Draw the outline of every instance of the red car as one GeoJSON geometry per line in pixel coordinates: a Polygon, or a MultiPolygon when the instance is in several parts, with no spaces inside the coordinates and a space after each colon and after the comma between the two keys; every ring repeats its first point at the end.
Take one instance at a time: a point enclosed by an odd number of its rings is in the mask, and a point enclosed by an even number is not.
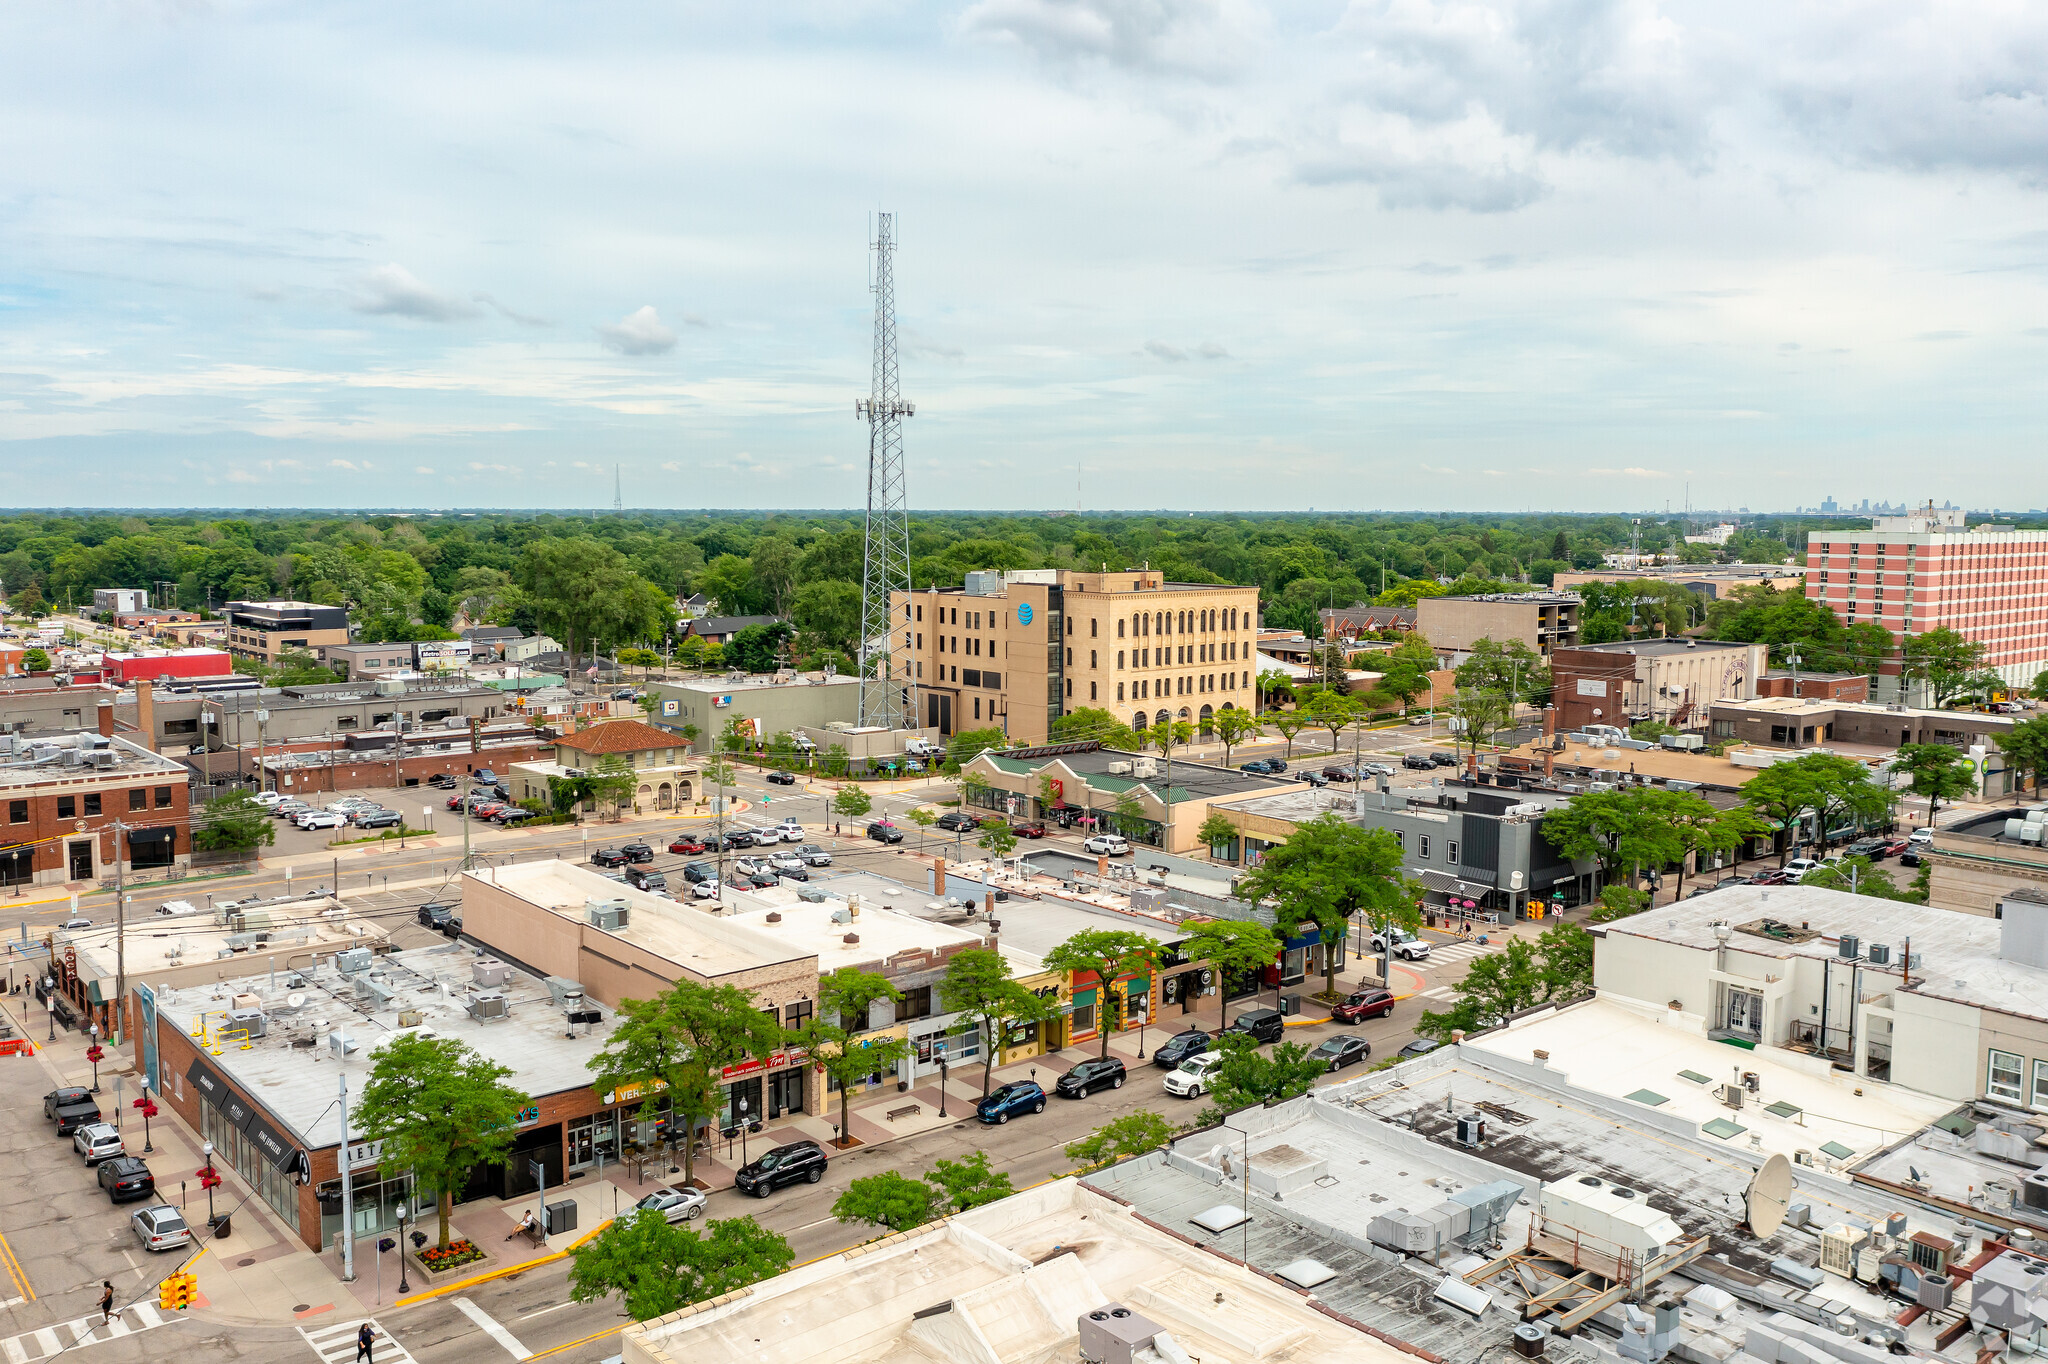
{"type": "Polygon", "coordinates": [[[1798,883],[1799,878],[1798,874],[1786,869],[1772,869],[1755,875],[1751,880],[1751,884],[1769,886],[1798,883]]]}
{"type": "Polygon", "coordinates": [[[1392,1013],[1396,1004],[1396,997],[1390,990],[1375,987],[1356,991],[1343,1002],[1332,1008],[1331,1015],[1333,1020],[1348,1024],[1355,1024],[1370,1018],[1385,1017],[1392,1013]]]}
{"type": "Polygon", "coordinates": [[[1908,840],[1901,838],[1887,841],[1877,854],[1877,858],[1882,859],[1901,855],[1907,851],[1910,846],[1908,840]]]}
{"type": "Polygon", "coordinates": [[[668,845],[668,851],[672,854],[700,854],[707,851],[707,845],[687,835],[679,836],[668,845]]]}
{"type": "Polygon", "coordinates": [[[1032,821],[1014,826],[1012,832],[1016,837],[1023,838],[1040,839],[1046,837],[1046,828],[1042,822],[1032,821]]]}

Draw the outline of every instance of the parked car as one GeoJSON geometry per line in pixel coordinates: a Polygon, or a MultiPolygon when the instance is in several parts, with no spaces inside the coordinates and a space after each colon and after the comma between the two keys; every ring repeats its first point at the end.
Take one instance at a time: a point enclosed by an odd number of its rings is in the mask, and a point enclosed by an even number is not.
{"type": "Polygon", "coordinates": [[[637,864],[651,863],[655,856],[653,848],[648,843],[636,841],[624,844],[618,849],[630,863],[637,864]]]}
{"type": "Polygon", "coordinates": [[[668,889],[664,873],[651,867],[633,866],[626,871],[627,884],[644,891],[660,891],[668,889]]]}
{"type": "Polygon", "coordinates": [[[1933,828],[1926,826],[1921,826],[1912,830],[1907,837],[1908,842],[1915,845],[1924,845],[1931,844],[1934,833],[1933,828]]]}
{"type": "Polygon", "coordinates": [[[706,845],[700,840],[689,835],[678,835],[668,846],[668,853],[679,855],[701,854],[707,850],[706,845]]]}
{"type": "Polygon", "coordinates": [[[976,1113],[981,1122],[991,1124],[1007,1123],[1011,1117],[1026,1113],[1042,1113],[1046,1105],[1045,1093],[1036,1082],[1026,1080],[1008,1083],[997,1087],[977,1104],[976,1113]]]}
{"type": "Polygon", "coordinates": [[[453,936],[460,928],[457,905],[447,902],[429,902],[419,906],[416,917],[420,925],[453,936]]]}
{"type": "Polygon", "coordinates": [[[1804,857],[1797,857],[1789,860],[1783,868],[1797,878],[1801,878],[1808,873],[1819,869],[1823,864],[1815,859],[1804,857]]]}
{"type": "Polygon", "coordinates": [[[1309,1053],[1311,1059],[1325,1062],[1329,1071],[1335,1071],[1360,1062],[1371,1055],[1371,1045],[1366,1039],[1353,1035],[1328,1037],[1309,1053]]]}
{"type": "Polygon", "coordinates": [[[735,878],[735,883],[759,890],[771,889],[780,884],[780,878],[771,870],[764,868],[745,878],[735,878]]]}
{"type": "Polygon", "coordinates": [[[708,850],[717,851],[722,844],[724,850],[729,851],[753,847],[755,840],[749,831],[739,829],[726,830],[722,835],[714,834],[708,841],[708,850]]]}
{"type": "Polygon", "coordinates": [[[91,919],[82,917],[66,919],[58,927],[65,929],[87,929],[94,926],[91,919]]]}
{"type": "Polygon", "coordinates": [[[92,1166],[112,1157],[125,1154],[125,1146],[119,1130],[104,1121],[81,1126],[73,1134],[74,1150],[80,1154],[87,1166],[92,1166]]]}
{"type": "Polygon", "coordinates": [[[297,815],[292,821],[295,826],[306,831],[340,828],[346,821],[342,815],[330,811],[309,809],[297,815]]]}
{"type": "Polygon", "coordinates": [[[766,783],[787,786],[794,786],[797,782],[797,778],[793,773],[783,770],[772,770],[766,774],[765,779],[766,783]]]}
{"type": "Polygon", "coordinates": [[[1455,753],[1438,752],[1431,755],[1433,765],[1437,767],[1459,767],[1459,759],[1455,753]]]}
{"type": "Polygon", "coordinates": [[[1284,1017],[1278,1010],[1266,1008],[1243,1011],[1229,1024],[1226,1031],[1239,1032],[1249,1034],[1260,1044],[1279,1041],[1284,1032],[1284,1017]]]}
{"type": "Polygon", "coordinates": [[[452,790],[456,788],[458,784],[452,775],[444,773],[438,773],[429,777],[426,784],[439,789],[452,790]]]}
{"type": "Polygon", "coordinates": [[[1254,775],[1277,774],[1286,771],[1286,764],[1282,758],[1269,758],[1255,759],[1239,765],[1239,770],[1254,775]]]}
{"type": "Polygon", "coordinates": [[[776,1189],[798,1181],[818,1183],[825,1173],[827,1158],[817,1141],[803,1140],[774,1148],[740,1169],[735,1175],[735,1187],[741,1192],[765,1198],[776,1189]]]}
{"type": "Polygon", "coordinates": [[[97,1173],[98,1185],[108,1193],[111,1202],[116,1204],[152,1196],[155,1192],[154,1178],[142,1158],[129,1155],[118,1155],[100,1163],[97,1173]]]}
{"type": "Polygon", "coordinates": [[[1098,1089],[1107,1088],[1121,1088],[1128,1074],[1123,1060],[1112,1057],[1085,1060],[1077,1064],[1059,1077],[1055,1085],[1055,1092],[1065,1098],[1082,1098],[1098,1089]]]}
{"type": "Polygon", "coordinates": [[[768,860],[770,867],[780,874],[794,875],[802,879],[807,879],[804,860],[797,854],[792,852],[779,852],[772,855],[768,860]]]}
{"type": "Polygon", "coordinates": [[[1039,839],[1046,837],[1046,826],[1040,821],[1027,821],[1012,826],[1012,834],[1018,838],[1039,839]]]}
{"type": "Polygon", "coordinates": [[[978,827],[978,822],[975,817],[962,811],[952,810],[942,814],[934,820],[934,827],[949,832],[964,832],[978,827]]]}
{"type": "Polygon", "coordinates": [[[481,820],[495,820],[509,807],[495,800],[487,800],[471,804],[470,811],[472,817],[481,820]]]}
{"type": "Polygon", "coordinates": [[[1434,1039],[1417,1038],[1401,1048],[1397,1055],[1397,1059],[1405,1060],[1429,1054],[1441,1047],[1442,1043],[1434,1039]]]}
{"type": "Polygon", "coordinates": [[[1762,886],[1772,886],[1792,883],[1798,881],[1798,873],[1785,869],[1768,869],[1751,877],[1751,884],[1762,886]]]}
{"type": "Polygon", "coordinates": [[[286,798],[283,794],[273,791],[267,791],[259,793],[252,797],[253,803],[267,809],[283,802],[286,798]]]}
{"type": "Polygon", "coordinates": [[[270,812],[274,818],[288,819],[312,808],[305,802],[288,798],[270,806],[270,812]]]}
{"type": "Polygon", "coordinates": [[[1403,755],[1402,766],[1407,769],[1414,770],[1432,770],[1436,765],[1428,755],[1410,753],[1403,755]]]}
{"type": "Polygon", "coordinates": [[[693,884],[691,893],[694,898],[702,900],[709,900],[718,899],[722,893],[721,883],[715,879],[699,881],[693,884]]]}
{"type": "Polygon", "coordinates": [[[403,818],[398,812],[382,808],[362,813],[356,820],[357,827],[361,829],[370,829],[403,826],[403,818]]]}
{"type": "Polygon", "coordinates": [[[1884,837],[1866,837],[1852,842],[1842,851],[1849,856],[1859,856],[1869,859],[1881,858],[1890,840],[1884,837]]]}
{"type": "Polygon", "coordinates": [[[1370,762],[1362,765],[1361,771],[1363,775],[1376,776],[1386,776],[1390,777],[1394,775],[1394,769],[1388,764],[1377,762],[1370,762]]]}
{"type": "MultiPolygon", "coordinates": [[[[1349,765],[1333,763],[1322,768],[1320,775],[1327,779],[1334,781],[1350,781],[1354,779],[1354,769],[1349,765]]],[[[1304,769],[1301,775],[1306,775],[1308,771],[1304,769]]]]}
{"type": "Polygon", "coordinates": [[[144,1250],[152,1252],[183,1248],[191,1244],[190,1230],[178,1210],[167,1205],[160,1204],[137,1210],[131,1217],[130,1224],[144,1250]]]}
{"type": "Polygon", "coordinates": [[[1385,932],[1375,932],[1370,939],[1370,950],[1377,953],[1386,950],[1387,940],[1391,935],[1392,955],[1406,960],[1417,961],[1427,960],[1432,944],[1395,925],[1385,932]]]}
{"type": "Polygon", "coordinates": [[[1328,787],[1332,780],[1318,772],[1304,770],[1297,774],[1306,783],[1316,789],[1323,789],[1328,787]]]}
{"type": "Polygon", "coordinates": [[[1891,838],[1886,841],[1881,849],[1875,856],[1876,860],[1903,855],[1911,846],[1909,840],[1904,838],[1891,838]]]}
{"type": "Polygon", "coordinates": [[[1377,987],[1367,987],[1353,992],[1342,1002],[1331,1009],[1332,1020],[1347,1024],[1356,1024],[1370,1018],[1390,1016],[1398,1000],[1392,991],[1377,987]]]}
{"type": "Polygon", "coordinates": [[[1131,851],[1130,844],[1120,835],[1105,833],[1099,833],[1084,839],[1082,846],[1084,851],[1091,854],[1114,856],[1128,855],[1131,851]]]}
{"type": "Polygon", "coordinates": [[[55,1110],[56,1134],[60,1138],[73,1136],[79,1128],[100,1122],[102,1116],[95,1103],[89,1098],[61,1106],[55,1110]]]}
{"type": "Polygon", "coordinates": [[[696,1219],[702,1216],[707,1206],[707,1195],[693,1187],[678,1188],[664,1186],[644,1196],[635,1206],[635,1211],[652,1210],[660,1212],[669,1223],[679,1223],[696,1219]]]}
{"type": "Polygon", "coordinates": [[[1207,1093],[1215,1072],[1226,1059],[1218,1052],[1205,1052],[1184,1062],[1165,1077],[1163,1085],[1166,1092],[1176,1097],[1192,1098],[1207,1093]]]}
{"type": "Polygon", "coordinates": [[[43,1105],[46,1120],[54,1119],[58,1109],[83,1102],[88,1103],[92,1102],[91,1092],[87,1088],[76,1086],[64,1086],[51,1091],[44,1096],[43,1105]]]}
{"type": "Polygon", "coordinates": [[[757,874],[768,866],[767,860],[748,856],[736,859],[732,864],[732,870],[742,877],[751,877],[757,874]]]}
{"type": "Polygon", "coordinates": [[[716,880],[718,873],[716,865],[712,863],[699,861],[686,864],[682,871],[686,882],[696,884],[709,880],[716,880]]]}
{"type": "Polygon", "coordinates": [[[532,817],[532,812],[515,805],[507,805],[492,814],[492,821],[502,826],[511,826],[532,817]]]}
{"type": "Polygon", "coordinates": [[[495,785],[498,778],[493,770],[487,767],[475,770],[471,775],[474,783],[485,785],[495,785]]]}
{"type": "Polygon", "coordinates": [[[1154,1049],[1154,1065],[1167,1070],[1177,1069],[1184,1061],[1209,1050],[1213,1039],[1209,1033],[1199,1028],[1193,1028],[1174,1035],[1154,1049]]]}
{"type": "Polygon", "coordinates": [[[803,844],[797,850],[797,854],[808,867],[823,867],[832,865],[832,855],[817,844],[803,844]]]}
{"type": "Polygon", "coordinates": [[[901,844],[904,837],[901,830],[886,822],[877,821],[869,823],[866,827],[866,835],[869,839],[887,844],[901,844]]]}
{"type": "Polygon", "coordinates": [[[591,855],[590,862],[596,866],[610,868],[623,867],[630,861],[622,850],[615,848],[600,848],[591,855]]]}

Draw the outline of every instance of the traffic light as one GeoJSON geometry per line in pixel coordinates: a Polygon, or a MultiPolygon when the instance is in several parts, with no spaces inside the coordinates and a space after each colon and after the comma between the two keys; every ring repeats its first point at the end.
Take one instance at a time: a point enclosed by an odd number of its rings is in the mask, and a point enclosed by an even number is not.
{"type": "Polygon", "coordinates": [[[191,1306],[197,1294],[196,1275],[186,1272],[169,1274],[159,1285],[159,1307],[167,1311],[182,1310],[191,1306]]]}

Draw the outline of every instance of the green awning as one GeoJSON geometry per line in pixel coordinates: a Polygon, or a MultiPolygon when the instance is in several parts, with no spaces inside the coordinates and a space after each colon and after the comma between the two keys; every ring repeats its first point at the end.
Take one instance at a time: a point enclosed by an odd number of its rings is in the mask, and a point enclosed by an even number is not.
{"type": "Polygon", "coordinates": [[[1636,1091],[1626,1096],[1629,1100],[1645,1104],[1649,1106],[1659,1106],[1670,1102],[1667,1097],[1645,1088],[1636,1091]]]}
{"type": "Polygon", "coordinates": [[[1822,1152],[1837,1160],[1846,1160],[1852,1158],[1856,1152],[1838,1142],[1830,1141],[1819,1148],[1822,1152]]]}
{"type": "Polygon", "coordinates": [[[1712,1084],[1711,1077],[1692,1070],[1687,1069],[1678,1072],[1679,1077],[1700,1085],[1712,1084]]]}
{"type": "Polygon", "coordinates": [[[1725,1140],[1731,1139],[1743,1133],[1746,1128],[1727,1119],[1717,1118],[1702,1125],[1701,1130],[1706,1133],[1725,1140]]]}

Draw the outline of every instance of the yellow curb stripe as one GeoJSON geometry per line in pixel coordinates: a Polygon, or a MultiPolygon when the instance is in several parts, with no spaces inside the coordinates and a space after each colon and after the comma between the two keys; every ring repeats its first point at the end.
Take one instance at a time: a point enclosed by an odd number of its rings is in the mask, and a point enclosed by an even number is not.
{"type": "Polygon", "coordinates": [[[4,1235],[0,1235],[0,1262],[4,1262],[9,1275],[21,1291],[21,1295],[31,1301],[37,1301],[37,1296],[11,1245],[7,1241],[4,1235]]]}
{"type": "Polygon", "coordinates": [[[395,1301],[394,1308],[408,1306],[431,1300],[442,1295],[560,1261],[601,1232],[611,1219],[604,1219],[589,1231],[578,1237],[566,1250],[552,1252],[547,1255],[436,1287],[395,1301]]]}

